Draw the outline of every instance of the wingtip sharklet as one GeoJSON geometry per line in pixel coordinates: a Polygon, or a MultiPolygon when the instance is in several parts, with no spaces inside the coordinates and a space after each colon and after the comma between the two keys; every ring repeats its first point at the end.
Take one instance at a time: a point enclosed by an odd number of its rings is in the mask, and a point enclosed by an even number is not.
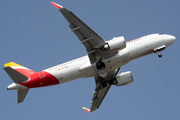
{"type": "Polygon", "coordinates": [[[64,7],[56,3],[52,2],[50,2],[52,5],[58,9],[62,8],[64,7]]]}
{"type": "Polygon", "coordinates": [[[86,108],[87,107],[82,107],[85,111],[89,113],[90,111],[91,113],[90,109],[86,108]]]}

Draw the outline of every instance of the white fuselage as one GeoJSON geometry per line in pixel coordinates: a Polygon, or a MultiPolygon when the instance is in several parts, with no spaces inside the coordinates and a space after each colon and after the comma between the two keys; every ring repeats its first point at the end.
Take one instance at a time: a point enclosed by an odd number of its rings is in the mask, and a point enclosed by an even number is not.
{"type": "MultiPolygon", "coordinates": [[[[164,45],[167,47],[172,44],[175,40],[175,37],[170,35],[162,34],[152,34],[150,35],[144,36],[137,39],[136,39],[126,42],[126,48],[125,48],[122,50],[118,51],[118,53],[112,57],[107,59],[103,59],[102,62],[104,62],[106,67],[106,71],[108,72],[119,68],[123,66],[132,60],[136,59],[143,56],[153,53],[154,53],[154,49],[164,45]]],[[[56,77],[59,81],[61,83],[63,83],[71,81],[79,78],[88,77],[92,77],[98,74],[96,66],[96,64],[91,64],[89,59],[88,55],[76,59],[59,65],[43,70],[51,74],[56,77]]]]}

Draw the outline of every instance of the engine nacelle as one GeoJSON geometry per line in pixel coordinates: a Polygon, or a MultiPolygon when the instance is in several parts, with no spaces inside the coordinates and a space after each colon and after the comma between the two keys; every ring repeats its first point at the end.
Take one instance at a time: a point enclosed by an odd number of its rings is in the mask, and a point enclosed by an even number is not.
{"type": "Polygon", "coordinates": [[[125,40],[123,36],[119,36],[121,37],[114,37],[112,40],[108,41],[107,42],[102,48],[104,50],[116,51],[124,49],[126,46],[125,40]]]}
{"type": "Polygon", "coordinates": [[[129,72],[125,72],[120,74],[116,76],[117,84],[115,85],[119,86],[122,86],[127,85],[133,82],[133,78],[131,72],[132,71],[127,71],[129,72]]]}

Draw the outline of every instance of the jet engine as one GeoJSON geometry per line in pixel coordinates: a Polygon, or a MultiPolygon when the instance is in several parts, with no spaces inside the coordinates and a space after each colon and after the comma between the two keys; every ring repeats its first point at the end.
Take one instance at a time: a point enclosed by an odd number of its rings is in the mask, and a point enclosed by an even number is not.
{"type": "Polygon", "coordinates": [[[123,36],[119,36],[121,37],[114,37],[112,40],[108,41],[107,42],[102,48],[103,50],[116,51],[124,49],[126,46],[125,40],[123,36]]]}
{"type": "Polygon", "coordinates": [[[122,86],[127,85],[133,82],[133,78],[131,72],[132,71],[127,71],[129,72],[120,73],[122,74],[117,75],[115,79],[116,79],[116,84],[114,85],[118,86],[122,86]]]}

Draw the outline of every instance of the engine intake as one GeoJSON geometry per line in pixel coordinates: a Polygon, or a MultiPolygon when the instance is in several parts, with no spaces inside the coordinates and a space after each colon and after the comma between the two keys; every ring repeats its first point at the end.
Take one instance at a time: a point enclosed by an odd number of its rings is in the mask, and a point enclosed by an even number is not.
{"type": "Polygon", "coordinates": [[[129,72],[125,72],[120,74],[116,76],[116,80],[117,80],[116,86],[122,86],[127,85],[133,82],[133,78],[131,72],[132,71],[127,71],[129,72]]]}
{"type": "Polygon", "coordinates": [[[108,41],[107,42],[102,48],[103,50],[116,51],[124,49],[126,46],[125,40],[123,36],[119,36],[121,37],[114,37],[112,40],[108,41]]]}

